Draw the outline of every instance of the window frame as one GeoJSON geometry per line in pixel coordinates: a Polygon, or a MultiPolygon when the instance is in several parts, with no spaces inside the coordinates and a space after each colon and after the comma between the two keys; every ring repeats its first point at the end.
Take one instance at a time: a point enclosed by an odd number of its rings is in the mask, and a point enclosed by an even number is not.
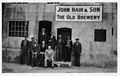
{"type": "MultiPolygon", "coordinates": [[[[28,31],[26,31],[28,34],[27,36],[29,36],[29,24],[29,20],[8,20],[7,33],[7,37],[25,37],[23,36],[19,36],[21,35],[15,36],[10,36],[9,32],[10,33],[9,27],[10,29],[10,21],[13,22],[22,21],[27,22],[28,26],[26,27],[28,27],[28,31]]],[[[20,31],[12,31],[15,32],[22,32],[20,31]]],[[[16,29],[16,28],[15,27],[15,29],[16,29]]],[[[18,27],[18,29],[19,29],[19,28],[18,27]]]]}
{"type": "MultiPolygon", "coordinates": [[[[107,29],[94,29],[94,41],[97,42],[107,42],[107,29]],[[96,41],[96,31],[100,31],[98,32],[103,31],[105,31],[105,39],[100,39],[102,40],[98,39],[100,40],[97,39],[96,41]]],[[[101,37],[100,36],[100,38],[101,38],[101,37]]]]}

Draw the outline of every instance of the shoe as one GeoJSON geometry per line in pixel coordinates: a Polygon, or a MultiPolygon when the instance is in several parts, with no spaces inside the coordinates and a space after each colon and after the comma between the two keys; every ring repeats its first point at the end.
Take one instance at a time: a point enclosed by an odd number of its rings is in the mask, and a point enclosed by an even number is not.
{"type": "Polygon", "coordinates": [[[54,68],[54,66],[50,67],[53,68],[54,68]]]}
{"type": "Polygon", "coordinates": [[[47,68],[47,66],[44,66],[44,68],[47,68]]]}

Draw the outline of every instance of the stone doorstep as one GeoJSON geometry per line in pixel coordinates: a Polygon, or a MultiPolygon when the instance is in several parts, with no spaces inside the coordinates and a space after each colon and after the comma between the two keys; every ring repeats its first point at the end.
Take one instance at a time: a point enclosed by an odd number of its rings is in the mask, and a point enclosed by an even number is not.
{"type": "Polygon", "coordinates": [[[60,61],[62,62],[53,62],[59,67],[70,67],[71,66],[71,62],[64,62],[60,61]]]}

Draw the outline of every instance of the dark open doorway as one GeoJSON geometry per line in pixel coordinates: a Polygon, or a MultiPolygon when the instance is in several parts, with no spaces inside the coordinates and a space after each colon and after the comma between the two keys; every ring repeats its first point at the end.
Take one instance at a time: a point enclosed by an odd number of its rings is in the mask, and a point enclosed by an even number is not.
{"type": "Polygon", "coordinates": [[[71,38],[72,29],[70,28],[60,28],[58,29],[57,30],[57,38],[58,36],[58,35],[62,35],[62,39],[65,41],[66,41],[68,36],[70,36],[70,40],[71,38]]]}
{"type": "Polygon", "coordinates": [[[52,26],[52,22],[50,21],[39,21],[39,28],[38,39],[38,43],[40,43],[40,33],[42,32],[42,28],[43,28],[47,29],[44,31],[46,32],[48,37],[50,36],[52,26]]]}

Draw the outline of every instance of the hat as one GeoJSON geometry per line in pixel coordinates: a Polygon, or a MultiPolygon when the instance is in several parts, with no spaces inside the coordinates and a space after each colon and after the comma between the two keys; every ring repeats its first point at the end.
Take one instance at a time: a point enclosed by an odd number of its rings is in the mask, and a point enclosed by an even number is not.
{"type": "Polygon", "coordinates": [[[31,39],[35,39],[33,36],[31,39]]]}
{"type": "Polygon", "coordinates": [[[24,38],[27,38],[29,36],[24,36],[24,38]]]}
{"type": "Polygon", "coordinates": [[[59,35],[60,38],[62,35],[59,35]]]}
{"type": "Polygon", "coordinates": [[[42,28],[42,30],[47,30],[44,28],[42,28]]]}
{"type": "Polygon", "coordinates": [[[74,39],[77,40],[79,40],[79,38],[74,39]]]}

